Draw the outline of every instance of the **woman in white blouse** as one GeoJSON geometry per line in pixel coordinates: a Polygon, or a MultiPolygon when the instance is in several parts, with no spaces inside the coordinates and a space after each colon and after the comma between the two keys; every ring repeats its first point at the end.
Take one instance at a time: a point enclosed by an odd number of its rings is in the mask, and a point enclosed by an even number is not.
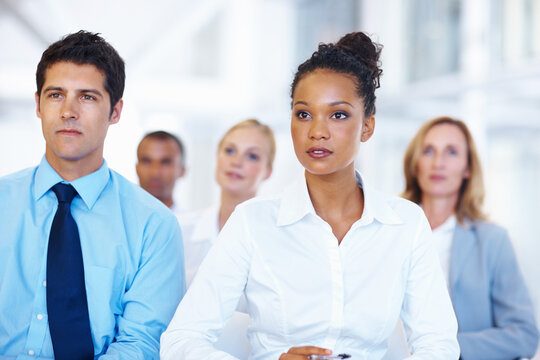
{"type": "Polygon", "coordinates": [[[199,270],[198,275],[180,305],[161,341],[162,359],[234,359],[213,346],[223,326],[234,311],[239,298],[245,294],[252,323],[247,333],[253,348],[249,359],[304,360],[332,354],[348,354],[353,359],[380,359],[386,351],[387,342],[400,316],[403,321],[412,353],[411,359],[457,359],[460,354],[456,339],[457,326],[436,253],[432,246],[429,225],[420,208],[407,200],[381,194],[369,187],[353,166],[360,144],[368,140],[374,132],[375,94],[381,71],[378,66],[380,47],[361,32],[347,34],[337,44],[321,44],[312,57],[299,66],[292,85],[292,108],[291,131],[296,155],[306,172],[280,196],[266,199],[256,198],[237,206],[199,270]]]}
{"type": "Polygon", "coordinates": [[[186,285],[189,287],[202,261],[214,243],[220,231],[237,205],[255,196],[262,182],[272,174],[272,166],[276,150],[274,135],[271,128],[255,119],[249,119],[240,122],[231,127],[222,137],[218,146],[215,176],[220,189],[220,202],[206,209],[186,214],[179,218],[183,235],[186,278],[186,285]]]}

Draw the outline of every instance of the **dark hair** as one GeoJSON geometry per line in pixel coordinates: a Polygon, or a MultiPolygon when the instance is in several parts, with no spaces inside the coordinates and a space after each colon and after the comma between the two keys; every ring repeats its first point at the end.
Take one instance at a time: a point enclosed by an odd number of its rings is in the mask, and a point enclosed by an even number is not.
{"type": "Polygon", "coordinates": [[[105,75],[105,80],[104,87],[109,94],[111,105],[111,115],[114,105],[122,98],[125,84],[125,69],[124,62],[115,49],[98,34],[81,30],[75,33],[67,35],[60,40],[50,45],[43,53],[36,72],[37,93],[40,97],[45,80],[45,74],[47,69],[59,62],[71,62],[77,64],[89,64],[93,65],[105,75]]]}
{"type": "Polygon", "coordinates": [[[177,144],[179,148],[181,160],[181,165],[185,167],[185,153],[184,146],[181,140],[176,136],[168,132],[159,130],[161,131],[156,131],[148,133],[142,138],[139,144],[137,151],[138,153],[141,143],[146,139],[152,139],[164,141],[171,140],[177,144]]]}
{"type": "Polygon", "coordinates": [[[375,114],[375,89],[379,87],[380,83],[379,79],[383,70],[379,68],[380,64],[379,57],[383,46],[374,42],[365,34],[361,32],[353,32],[344,36],[335,44],[319,44],[318,50],[313,53],[311,57],[299,66],[291,86],[291,97],[293,97],[295,89],[299,81],[306,75],[318,69],[327,69],[352,76],[356,84],[358,95],[364,100],[365,114],[367,116],[375,114]]]}

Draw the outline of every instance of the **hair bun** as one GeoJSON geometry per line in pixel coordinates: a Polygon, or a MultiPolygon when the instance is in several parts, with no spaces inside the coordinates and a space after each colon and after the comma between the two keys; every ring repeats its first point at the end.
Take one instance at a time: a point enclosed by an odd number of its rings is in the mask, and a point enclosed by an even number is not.
{"type": "Polygon", "coordinates": [[[379,87],[379,78],[382,73],[382,69],[380,69],[380,64],[379,59],[382,48],[382,45],[374,42],[363,32],[353,32],[344,36],[337,42],[335,46],[351,55],[359,61],[365,64],[373,73],[373,80],[377,87],[379,87]]]}
{"type": "Polygon", "coordinates": [[[382,69],[380,68],[379,57],[382,49],[381,45],[374,42],[365,34],[361,32],[354,32],[346,35],[340,39],[337,43],[319,44],[318,50],[313,53],[311,57],[299,65],[293,81],[291,85],[291,97],[294,97],[294,93],[297,85],[304,76],[319,69],[328,69],[338,73],[351,75],[355,82],[357,95],[363,99],[365,116],[370,116],[375,114],[375,90],[380,86],[379,79],[382,73],[382,69]]]}

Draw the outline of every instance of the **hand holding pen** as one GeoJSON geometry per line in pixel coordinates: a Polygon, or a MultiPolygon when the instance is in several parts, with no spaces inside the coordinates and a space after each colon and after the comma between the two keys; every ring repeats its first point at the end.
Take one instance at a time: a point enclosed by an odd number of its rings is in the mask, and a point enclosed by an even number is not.
{"type": "Polygon", "coordinates": [[[346,354],[333,355],[331,350],[314,346],[305,346],[301,347],[291,347],[287,353],[282,353],[278,360],[303,360],[308,359],[313,360],[320,359],[318,360],[333,359],[347,359],[351,357],[350,355],[346,354]]]}

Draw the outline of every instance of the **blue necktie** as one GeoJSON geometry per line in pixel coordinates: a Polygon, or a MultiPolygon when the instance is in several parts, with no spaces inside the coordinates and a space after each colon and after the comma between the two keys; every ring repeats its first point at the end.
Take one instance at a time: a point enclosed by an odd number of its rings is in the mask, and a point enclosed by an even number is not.
{"type": "Polygon", "coordinates": [[[59,204],[52,224],[49,241],[47,257],[47,304],[49,327],[56,360],[85,360],[94,358],[94,349],[90,327],[84,276],[83,260],[78,229],[70,211],[71,203],[77,192],[71,185],[59,183],[52,187],[52,191],[56,194],[59,204]]]}

